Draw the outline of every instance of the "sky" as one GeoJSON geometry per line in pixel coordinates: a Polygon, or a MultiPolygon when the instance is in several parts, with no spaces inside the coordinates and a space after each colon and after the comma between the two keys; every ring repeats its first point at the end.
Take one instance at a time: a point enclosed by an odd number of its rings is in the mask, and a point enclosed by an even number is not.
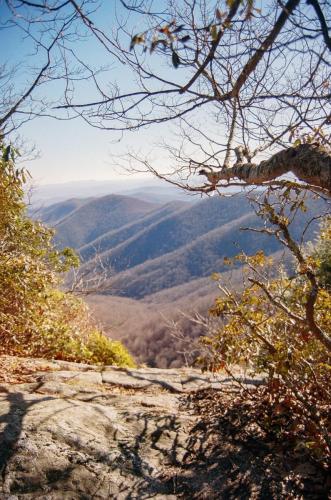
{"type": "MultiPolygon", "coordinates": [[[[143,153],[153,151],[153,144],[166,136],[170,126],[162,126],[154,130],[146,130],[136,133],[126,133],[123,138],[117,133],[93,128],[80,119],[68,121],[58,120],[46,117],[41,117],[28,122],[19,130],[28,148],[34,145],[39,155],[31,161],[26,161],[25,165],[31,173],[35,184],[44,184],[93,179],[98,180],[116,179],[123,175],[123,170],[117,165],[121,162],[117,159],[129,151],[137,150],[143,153]]],[[[17,28],[0,30],[0,47],[6,47],[5,51],[1,50],[0,64],[8,63],[13,64],[17,62],[20,66],[15,84],[23,88],[27,81],[29,73],[29,65],[40,64],[41,59],[38,54],[33,54],[33,48],[27,39],[23,39],[22,34],[17,28]]],[[[91,40],[87,42],[76,42],[76,48],[87,59],[97,65],[110,65],[109,71],[104,77],[116,80],[121,88],[127,88],[130,83],[125,69],[119,62],[115,61],[104,51],[99,46],[96,41],[91,40]]],[[[95,24],[108,30],[112,29],[116,16],[122,17],[127,14],[121,8],[115,13],[112,6],[114,2],[102,2],[102,7],[93,17],[95,24]]],[[[53,85],[45,89],[49,97],[55,99],[60,89],[53,85]]],[[[0,0],[0,17],[5,15],[5,4],[0,0]]],[[[85,98],[83,89],[80,96],[81,100],[85,98]]],[[[140,175],[139,179],[145,178],[140,175]]]]}
{"type": "MultiPolygon", "coordinates": [[[[42,118],[26,125],[23,136],[32,144],[36,145],[38,157],[26,162],[26,166],[33,177],[36,183],[44,184],[84,180],[104,180],[122,177],[128,175],[119,164],[121,156],[125,154],[128,149],[139,149],[139,138],[123,138],[118,142],[117,134],[110,131],[104,131],[91,127],[79,119],[72,121],[59,121],[48,118],[42,118]]],[[[139,179],[143,176],[139,175],[139,179]]]]}

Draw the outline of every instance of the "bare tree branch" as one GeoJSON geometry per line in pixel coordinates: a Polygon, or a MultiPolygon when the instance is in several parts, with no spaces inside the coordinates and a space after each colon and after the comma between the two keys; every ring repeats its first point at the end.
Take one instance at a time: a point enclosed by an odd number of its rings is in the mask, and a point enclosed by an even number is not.
{"type": "Polygon", "coordinates": [[[224,180],[229,181],[232,179],[237,178],[249,185],[254,184],[260,185],[264,183],[275,179],[287,173],[291,172],[295,174],[298,179],[314,186],[320,187],[327,193],[331,194],[331,154],[327,148],[317,144],[303,144],[296,147],[289,148],[279,152],[274,155],[269,159],[257,164],[237,162],[232,168],[223,168],[219,171],[215,171],[209,172],[204,169],[200,170],[200,175],[205,175],[211,184],[216,187],[220,181],[224,180]]]}

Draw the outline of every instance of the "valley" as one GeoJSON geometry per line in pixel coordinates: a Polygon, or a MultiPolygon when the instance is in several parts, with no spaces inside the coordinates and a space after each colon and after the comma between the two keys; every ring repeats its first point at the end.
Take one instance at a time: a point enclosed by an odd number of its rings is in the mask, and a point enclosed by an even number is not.
{"type": "MultiPolygon", "coordinates": [[[[198,352],[197,339],[206,332],[204,325],[191,321],[198,314],[205,316],[219,293],[217,282],[211,279],[212,273],[220,273],[222,283],[229,283],[231,287],[241,288],[243,277],[239,263],[229,268],[224,259],[241,253],[252,254],[262,248],[267,255],[273,255],[275,261],[287,263],[287,258],[276,239],[268,235],[241,229],[248,227],[257,230],[261,224],[245,194],[240,193],[227,197],[216,197],[172,199],[173,191],[162,191],[159,201],[152,200],[141,189],[139,198],[120,194],[110,194],[105,196],[70,199],[40,208],[38,218],[56,229],[55,242],[60,247],[74,247],[81,260],[80,275],[88,282],[100,275],[100,288],[85,296],[98,323],[110,337],[123,341],[138,362],[155,367],[179,367],[194,360],[198,352]]],[[[293,224],[293,233],[298,236],[309,219],[307,213],[303,212],[297,215],[300,223],[293,224]]],[[[313,239],[317,226],[316,221],[307,227],[306,240],[313,239]]],[[[316,209],[322,209],[320,200],[316,209]]]]}

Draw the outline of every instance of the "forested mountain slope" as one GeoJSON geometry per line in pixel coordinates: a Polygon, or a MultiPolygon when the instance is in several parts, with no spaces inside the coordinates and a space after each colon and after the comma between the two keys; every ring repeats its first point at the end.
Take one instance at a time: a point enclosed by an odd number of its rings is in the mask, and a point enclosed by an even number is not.
{"type": "Polygon", "coordinates": [[[43,222],[49,225],[55,225],[71,213],[84,205],[89,202],[93,200],[93,198],[72,198],[65,201],[46,206],[41,205],[34,213],[32,208],[32,216],[40,218],[43,222]]]}
{"type": "MultiPolygon", "coordinates": [[[[240,227],[257,225],[255,213],[250,212],[211,231],[206,232],[192,241],[171,252],[166,252],[161,256],[154,259],[147,259],[141,264],[136,265],[127,270],[115,275],[110,281],[109,294],[122,295],[135,298],[140,298],[165,289],[189,282],[193,279],[208,276],[214,272],[221,272],[226,268],[224,264],[224,257],[237,255],[242,250],[248,253],[258,251],[262,246],[267,254],[274,252],[279,247],[275,241],[265,235],[259,235],[249,232],[240,232],[240,227]]],[[[120,260],[119,254],[116,259],[120,260]]]]}
{"type": "MultiPolygon", "coordinates": [[[[56,223],[56,238],[60,246],[73,246],[81,256],[83,272],[99,272],[94,258],[97,253],[99,270],[106,269],[111,270],[111,277],[108,281],[103,293],[140,299],[155,293],[184,284],[196,279],[210,276],[214,272],[222,272],[227,269],[224,265],[224,257],[231,257],[243,251],[249,255],[262,248],[267,255],[279,251],[279,244],[276,239],[267,235],[250,231],[241,231],[246,227],[259,228],[262,224],[244,194],[238,194],[229,198],[221,197],[209,197],[193,204],[175,201],[164,205],[159,205],[126,196],[111,195],[96,199],[82,201],[72,200],[47,208],[43,218],[54,220],[66,211],[72,210],[68,215],[56,223]]],[[[323,201],[309,200],[310,209],[307,213],[299,211],[292,229],[294,236],[298,236],[302,228],[315,212],[323,213],[323,201]]],[[[317,226],[317,221],[309,225],[305,236],[306,240],[312,239],[317,226]]]]}
{"type": "Polygon", "coordinates": [[[79,254],[83,262],[92,258],[96,253],[100,254],[108,251],[113,248],[130,239],[130,240],[145,229],[158,222],[166,217],[183,209],[188,204],[178,201],[173,201],[153,210],[146,215],[117,229],[105,233],[90,243],[81,247],[79,250],[79,254]]]}
{"type": "Polygon", "coordinates": [[[62,246],[69,246],[77,249],[83,245],[93,241],[101,235],[113,229],[116,229],[144,215],[158,207],[157,203],[147,202],[130,197],[111,194],[100,198],[94,199],[84,204],[72,212],[57,225],[56,241],[62,246]]]}
{"type": "Polygon", "coordinates": [[[101,258],[104,265],[109,266],[116,272],[131,268],[152,259],[168,254],[189,244],[212,230],[237,219],[251,210],[245,197],[239,195],[229,199],[221,198],[208,198],[169,215],[161,220],[153,222],[117,247],[111,245],[108,251],[103,251],[101,258]]]}

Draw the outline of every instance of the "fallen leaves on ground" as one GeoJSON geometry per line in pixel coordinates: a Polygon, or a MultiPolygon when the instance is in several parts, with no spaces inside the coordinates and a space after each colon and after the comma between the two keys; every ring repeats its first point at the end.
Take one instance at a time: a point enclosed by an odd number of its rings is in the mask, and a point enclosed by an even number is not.
{"type": "Polygon", "coordinates": [[[16,384],[34,382],[36,373],[54,370],[46,361],[44,362],[37,360],[32,360],[29,358],[21,358],[14,356],[0,356],[0,383],[9,384],[16,384]]]}

